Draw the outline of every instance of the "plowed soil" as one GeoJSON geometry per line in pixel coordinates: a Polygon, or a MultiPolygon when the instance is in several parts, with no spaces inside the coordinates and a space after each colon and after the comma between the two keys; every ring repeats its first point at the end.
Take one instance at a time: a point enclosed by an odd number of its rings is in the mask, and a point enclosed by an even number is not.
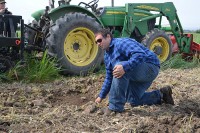
{"type": "Polygon", "coordinates": [[[92,75],[85,77],[73,77],[71,78],[67,77],[52,82],[40,84],[34,83],[27,84],[18,82],[12,83],[1,83],[0,90],[0,132],[19,133],[44,133],[42,132],[51,133],[87,133],[91,132],[100,133],[174,133],[200,133],[200,68],[196,68],[194,69],[187,69],[183,70],[171,69],[161,71],[159,75],[153,83],[149,90],[160,88],[167,85],[173,86],[173,96],[175,101],[175,105],[162,104],[162,105],[132,107],[126,103],[125,112],[118,114],[111,114],[110,116],[106,116],[101,113],[101,109],[107,106],[108,102],[106,98],[99,106],[93,103],[98,94],[104,79],[104,74],[96,75],[92,75]]]}

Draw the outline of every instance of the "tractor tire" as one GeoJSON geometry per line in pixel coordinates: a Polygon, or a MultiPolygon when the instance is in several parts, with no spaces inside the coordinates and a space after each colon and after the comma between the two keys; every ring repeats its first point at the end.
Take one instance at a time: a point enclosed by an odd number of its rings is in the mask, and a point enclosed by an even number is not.
{"type": "Polygon", "coordinates": [[[161,63],[166,61],[167,60],[171,58],[172,54],[172,43],[169,37],[164,31],[158,29],[154,29],[152,30],[146,34],[147,35],[143,38],[142,43],[145,46],[151,50],[155,53],[156,53],[161,63]]]}
{"type": "Polygon", "coordinates": [[[91,72],[97,69],[101,64],[103,60],[103,51],[96,45],[95,40],[94,32],[101,28],[101,25],[95,21],[95,19],[85,14],[79,13],[70,13],[63,16],[65,17],[60,17],[50,29],[50,34],[47,38],[46,40],[48,52],[49,55],[57,58],[59,62],[59,65],[62,69],[62,74],[67,75],[65,74],[76,75],[85,75],[89,72],[91,72]]]}

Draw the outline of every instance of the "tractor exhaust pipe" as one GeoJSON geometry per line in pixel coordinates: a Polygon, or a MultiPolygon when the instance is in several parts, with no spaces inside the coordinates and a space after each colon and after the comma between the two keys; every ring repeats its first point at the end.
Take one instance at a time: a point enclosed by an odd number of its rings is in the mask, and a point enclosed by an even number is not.
{"type": "Polygon", "coordinates": [[[111,6],[114,7],[114,0],[111,0],[111,6]]]}

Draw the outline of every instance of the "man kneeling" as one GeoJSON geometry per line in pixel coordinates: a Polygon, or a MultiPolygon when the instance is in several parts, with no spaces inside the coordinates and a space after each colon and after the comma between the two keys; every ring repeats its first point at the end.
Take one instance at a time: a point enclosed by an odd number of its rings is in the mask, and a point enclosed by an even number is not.
{"type": "Polygon", "coordinates": [[[157,76],[159,72],[160,68],[160,62],[156,54],[151,51],[135,40],[130,38],[113,38],[112,35],[108,29],[101,29],[95,33],[95,37],[97,45],[103,50],[105,50],[104,57],[104,61],[106,69],[106,75],[105,80],[102,86],[102,88],[98,97],[95,101],[96,103],[100,103],[107,95],[109,92],[109,105],[106,113],[112,112],[112,111],[116,112],[120,112],[124,111],[124,106],[126,102],[130,103],[132,106],[147,105],[161,104],[163,100],[163,102],[170,104],[174,104],[171,87],[166,87],[159,90],[155,90],[150,92],[145,92],[151,85],[153,81],[157,76]]]}

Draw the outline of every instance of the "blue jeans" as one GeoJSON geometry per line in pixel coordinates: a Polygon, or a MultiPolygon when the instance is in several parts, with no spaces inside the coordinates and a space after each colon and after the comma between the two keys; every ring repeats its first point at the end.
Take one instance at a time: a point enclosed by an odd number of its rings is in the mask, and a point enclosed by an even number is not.
{"type": "Polygon", "coordinates": [[[159,67],[149,63],[141,63],[130,71],[124,74],[123,77],[119,78],[115,78],[113,77],[112,83],[109,94],[109,109],[115,111],[121,112],[124,110],[124,106],[126,102],[127,102],[134,106],[145,105],[161,104],[161,97],[160,92],[159,90],[155,90],[150,92],[145,92],[151,85],[153,81],[157,76],[159,72],[159,67]]]}

